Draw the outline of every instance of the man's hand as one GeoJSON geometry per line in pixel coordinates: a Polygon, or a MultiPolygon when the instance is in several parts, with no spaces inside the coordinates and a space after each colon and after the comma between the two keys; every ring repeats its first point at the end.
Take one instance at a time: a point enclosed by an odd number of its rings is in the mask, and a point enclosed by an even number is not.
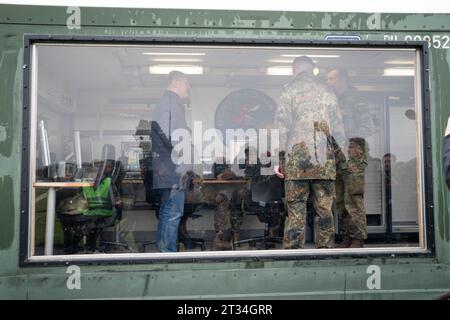
{"type": "Polygon", "coordinates": [[[330,136],[330,130],[328,125],[327,122],[323,121],[319,123],[319,122],[316,121],[314,124],[315,129],[318,131],[322,131],[326,136],[330,136]]]}
{"type": "Polygon", "coordinates": [[[445,132],[445,136],[449,135],[450,133],[450,116],[448,119],[447,126],[445,132]]]}
{"type": "Polygon", "coordinates": [[[275,168],[274,169],[276,176],[282,179],[284,179],[284,169],[281,167],[277,165],[273,167],[275,168]]]}

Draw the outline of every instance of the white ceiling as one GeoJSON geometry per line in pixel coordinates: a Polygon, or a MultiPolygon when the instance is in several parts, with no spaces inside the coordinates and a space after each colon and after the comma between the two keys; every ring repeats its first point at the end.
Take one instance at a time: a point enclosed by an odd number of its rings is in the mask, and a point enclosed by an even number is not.
{"type": "MultiPolygon", "coordinates": [[[[413,61],[415,54],[409,50],[370,50],[298,49],[288,48],[280,49],[248,48],[186,47],[96,46],[39,45],[38,53],[39,67],[39,90],[43,92],[62,92],[75,102],[79,108],[92,109],[99,106],[115,108],[148,105],[154,103],[164,89],[166,76],[149,74],[148,67],[157,64],[169,64],[176,65],[180,63],[154,61],[157,59],[198,59],[198,62],[184,62],[180,64],[193,64],[202,66],[205,71],[203,75],[190,75],[190,81],[197,94],[219,87],[232,88],[253,88],[263,90],[282,90],[284,84],[290,80],[290,76],[266,76],[266,68],[270,66],[289,66],[293,58],[280,56],[284,54],[304,55],[338,55],[340,58],[314,58],[320,71],[319,77],[324,78],[327,69],[333,67],[342,67],[348,69],[354,84],[363,87],[377,86],[378,90],[396,92],[401,91],[412,92],[413,77],[381,77],[384,68],[389,67],[385,63],[392,60],[406,60],[413,61]],[[170,56],[162,53],[203,53],[203,56],[170,56]],[[162,54],[160,55],[143,55],[147,52],[162,54]]],[[[406,65],[397,65],[398,68],[406,65]]]]}

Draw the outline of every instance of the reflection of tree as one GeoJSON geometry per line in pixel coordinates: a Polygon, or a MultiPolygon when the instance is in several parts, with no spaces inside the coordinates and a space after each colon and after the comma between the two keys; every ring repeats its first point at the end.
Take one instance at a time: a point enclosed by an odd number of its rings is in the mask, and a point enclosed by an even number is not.
{"type": "Polygon", "coordinates": [[[414,158],[404,163],[395,161],[395,155],[389,159],[386,155],[383,157],[384,163],[386,202],[386,229],[388,240],[390,240],[392,235],[392,221],[396,221],[402,223],[416,223],[418,218],[417,179],[417,159],[414,158]]]}
{"type": "Polygon", "coordinates": [[[416,157],[404,163],[398,164],[395,169],[395,176],[397,184],[392,186],[394,192],[393,197],[394,212],[399,212],[398,215],[409,221],[417,221],[418,218],[417,213],[417,164],[416,157]]]}
{"type": "Polygon", "coordinates": [[[392,178],[393,168],[395,167],[396,159],[395,155],[388,153],[383,156],[384,183],[385,187],[386,215],[385,214],[386,220],[385,222],[386,226],[386,242],[391,242],[392,240],[392,182],[392,178]]]}

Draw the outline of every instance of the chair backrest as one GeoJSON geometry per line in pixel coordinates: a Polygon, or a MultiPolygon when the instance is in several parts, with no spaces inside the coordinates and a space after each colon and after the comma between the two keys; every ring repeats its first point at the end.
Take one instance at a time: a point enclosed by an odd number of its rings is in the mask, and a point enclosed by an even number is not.
{"type": "Polygon", "coordinates": [[[282,200],[283,194],[282,190],[283,190],[282,180],[274,175],[272,176],[260,176],[252,180],[251,189],[251,200],[244,204],[244,210],[257,216],[259,221],[263,223],[267,223],[271,213],[275,210],[282,211],[283,209],[283,204],[282,200]]]}
{"type": "Polygon", "coordinates": [[[252,180],[251,187],[251,192],[252,198],[251,196],[252,201],[257,202],[262,202],[267,203],[273,201],[280,201],[283,197],[283,183],[281,179],[274,175],[269,176],[260,176],[252,180]]]}
{"type": "Polygon", "coordinates": [[[125,175],[125,171],[120,161],[108,159],[104,159],[103,161],[97,162],[98,168],[97,176],[93,187],[84,187],[83,192],[87,197],[89,209],[84,215],[97,216],[94,210],[99,207],[102,208],[98,213],[99,218],[99,222],[102,222],[102,227],[106,227],[113,226],[117,220],[121,220],[122,216],[122,212],[121,208],[116,207],[116,196],[125,175]]]}

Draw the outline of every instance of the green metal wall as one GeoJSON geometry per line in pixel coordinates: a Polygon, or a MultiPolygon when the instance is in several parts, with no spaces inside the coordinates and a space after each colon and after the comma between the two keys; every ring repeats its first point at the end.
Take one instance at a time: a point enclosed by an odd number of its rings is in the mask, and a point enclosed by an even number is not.
{"type": "Polygon", "coordinates": [[[435,234],[436,258],[400,258],[393,256],[382,258],[319,260],[252,262],[187,263],[104,266],[82,266],[81,290],[69,290],[66,286],[68,275],[65,267],[41,267],[19,268],[20,214],[20,198],[22,122],[22,71],[23,57],[22,42],[24,33],[72,35],[149,36],[170,36],[185,37],[303,39],[323,40],[326,34],[358,34],[365,40],[404,40],[406,35],[450,35],[450,15],[438,14],[308,13],[251,11],[209,11],[91,8],[81,8],[81,28],[69,30],[66,25],[67,18],[66,7],[45,7],[0,5],[0,298],[148,298],[286,298],[381,299],[404,298],[431,298],[450,289],[450,234],[449,193],[442,178],[442,138],[447,118],[450,114],[450,63],[449,50],[431,48],[431,111],[435,234]],[[381,269],[381,290],[369,290],[366,286],[368,265],[378,265],[381,269]]]}

